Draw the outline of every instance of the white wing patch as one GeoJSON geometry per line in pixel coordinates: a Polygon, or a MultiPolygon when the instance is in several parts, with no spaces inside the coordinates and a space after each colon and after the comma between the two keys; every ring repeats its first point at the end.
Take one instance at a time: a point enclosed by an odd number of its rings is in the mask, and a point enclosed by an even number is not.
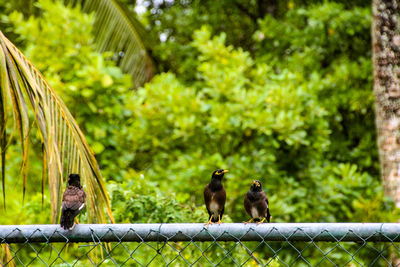
{"type": "Polygon", "coordinates": [[[79,207],[79,211],[81,211],[85,205],[84,203],[79,207]]]}

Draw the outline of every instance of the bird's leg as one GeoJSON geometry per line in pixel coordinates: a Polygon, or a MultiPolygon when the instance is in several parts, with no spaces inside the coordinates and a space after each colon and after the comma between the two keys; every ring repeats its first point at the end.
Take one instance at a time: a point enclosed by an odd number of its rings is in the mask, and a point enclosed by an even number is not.
{"type": "Polygon", "coordinates": [[[257,223],[257,225],[262,223],[266,220],[265,216],[261,221],[257,223]]]}
{"type": "Polygon", "coordinates": [[[216,222],[220,225],[222,222],[219,214],[218,217],[218,222],[216,222]]]}
{"type": "Polygon", "coordinates": [[[210,216],[210,218],[208,222],[208,223],[205,224],[208,229],[208,227],[209,225],[214,223],[212,221],[213,216],[210,216]]]}
{"type": "Polygon", "coordinates": [[[252,218],[248,221],[245,221],[244,224],[251,223],[254,221],[254,218],[252,218]]]}

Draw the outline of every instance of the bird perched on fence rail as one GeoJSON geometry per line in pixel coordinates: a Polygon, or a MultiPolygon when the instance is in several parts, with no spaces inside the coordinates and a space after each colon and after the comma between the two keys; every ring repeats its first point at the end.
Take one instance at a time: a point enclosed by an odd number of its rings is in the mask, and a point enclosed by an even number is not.
{"type": "Polygon", "coordinates": [[[204,192],[204,199],[207,210],[209,215],[209,219],[207,225],[217,222],[218,224],[222,223],[222,217],[224,212],[224,208],[226,200],[226,192],[222,184],[222,179],[224,175],[228,170],[221,169],[217,169],[212,175],[211,182],[205,187],[204,192]]]}
{"type": "Polygon", "coordinates": [[[265,193],[262,189],[261,182],[257,180],[253,180],[250,189],[245,196],[244,201],[244,206],[247,213],[252,217],[249,221],[244,223],[249,223],[254,221],[258,221],[261,223],[265,221],[270,222],[270,218],[271,216],[269,210],[269,204],[268,199],[265,193]],[[262,220],[260,221],[260,217],[262,220]]]}
{"type": "Polygon", "coordinates": [[[68,185],[63,195],[62,201],[62,205],[60,222],[60,226],[66,230],[72,230],[74,226],[74,219],[80,212],[83,208],[85,204],[86,195],[80,183],[80,176],[77,174],[70,174],[69,176],[68,185]]]}

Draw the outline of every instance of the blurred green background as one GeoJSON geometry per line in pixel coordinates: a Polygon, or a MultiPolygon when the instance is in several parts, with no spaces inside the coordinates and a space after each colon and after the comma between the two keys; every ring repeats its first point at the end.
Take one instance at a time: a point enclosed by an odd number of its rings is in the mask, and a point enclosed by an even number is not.
{"type": "MultiPolygon", "coordinates": [[[[62,2],[47,0],[16,1],[0,0],[1,30],[37,66],[64,101],[76,119],[96,155],[111,198],[112,209],[117,223],[162,222],[207,222],[207,216],[203,201],[203,189],[216,168],[230,169],[223,181],[227,194],[224,222],[239,222],[249,219],[243,208],[243,198],[254,178],[260,180],[270,200],[272,222],[393,222],[399,215],[391,199],[384,197],[380,178],[373,104],[371,48],[371,1],[277,1],[274,10],[260,12],[259,1],[224,0],[216,1],[122,1],[131,10],[141,11],[137,15],[146,30],[146,37],[151,41],[148,49],[152,56],[157,71],[153,79],[138,89],[132,89],[131,77],[120,70],[113,61],[113,52],[98,53],[95,47],[92,27],[95,14],[85,14],[78,6],[73,7],[62,2]]],[[[40,141],[33,133],[27,193],[23,204],[22,196],[20,148],[16,141],[9,146],[7,157],[7,212],[0,206],[0,224],[41,224],[50,222],[50,199],[46,189],[43,204],[41,192],[42,158],[40,141]]],[[[80,223],[86,221],[84,212],[79,218],[80,223]]]]}

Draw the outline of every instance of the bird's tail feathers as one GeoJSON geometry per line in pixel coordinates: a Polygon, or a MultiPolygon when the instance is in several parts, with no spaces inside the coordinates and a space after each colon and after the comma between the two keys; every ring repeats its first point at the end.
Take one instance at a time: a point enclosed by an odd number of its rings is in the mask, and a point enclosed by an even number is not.
{"type": "Polygon", "coordinates": [[[269,209],[267,209],[267,212],[266,219],[268,222],[269,224],[271,216],[269,212],[269,209]]]}
{"type": "Polygon", "coordinates": [[[70,229],[73,227],[74,223],[74,211],[72,210],[67,209],[67,210],[62,211],[60,221],[60,226],[66,230],[70,229]]]}

